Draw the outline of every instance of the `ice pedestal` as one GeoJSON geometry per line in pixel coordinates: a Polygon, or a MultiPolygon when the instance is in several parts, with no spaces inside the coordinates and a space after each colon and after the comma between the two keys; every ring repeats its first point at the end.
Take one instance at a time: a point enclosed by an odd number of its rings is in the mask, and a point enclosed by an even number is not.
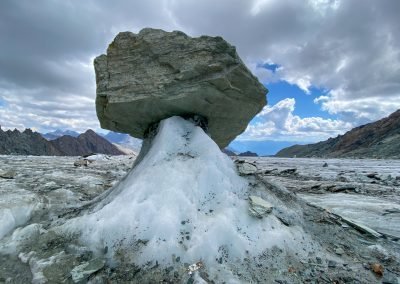
{"type": "Polygon", "coordinates": [[[79,232],[81,241],[99,254],[105,253],[109,260],[116,263],[129,262],[144,266],[149,264],[163,266],[189,264],[201,261],[209,272],[218,274],[231,264],[237,264],[248,258],[259,256],[268,248],[277,247],[295,249],[299,245],[297,240],[304,239],[302,231],[295,227],[286,227],[272,213],[261,220],[248,215],[248,181],[237,174],[234,164],[229,157],[222,153],[217,145],[202,129],[191,122],[179,117],[172,117],[160,122],[157,133],[151,143],[150,149],[137,166],[89,213],[68,222],[61,229],[73,233],[79,232]]]}

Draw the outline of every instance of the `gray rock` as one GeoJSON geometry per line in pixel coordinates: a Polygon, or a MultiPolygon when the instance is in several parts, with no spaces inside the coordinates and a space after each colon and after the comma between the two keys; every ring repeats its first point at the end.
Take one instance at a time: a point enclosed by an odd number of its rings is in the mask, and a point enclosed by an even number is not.
{"type": "Polygon", "coordinates": [[[2,172],[0,170],[0,178],[7,179],[14,179],[15,175],[16,177],[16,172],[11,170],[2,172]]]}
{"type": "Polygon", "coordinates": [[[374,230],[365,225],[358,222],[349,218],[345,217],[341,215],[338,215],[342,220],[352,227],[364,233],[366,233],[373,237],[378,238],[382,237],[382,235],[374,230]]]}
{"type": "Polygon", "coordinates": [[[239,162],[241,163],[236,163],[238,171],[240,175],[250,175],[256,173],[258,169],[256,165],[248,162],[239,162]]]}
{"type": "Polygon", "coordinates": [[[79,159],[75,161],[74,164],[75,167],[80,167],[84,166],[86,167],[90,164],[89,160],[85,159],[79,159]]]}
{"type": "Polygon", "coordinates": [[[261,218],[266,215],[272,212],[273,207],[270,203],[259,197],[255,196],[249,196],[249,201],[250,205],[249,210],[250,215],[254,216],[258,218],[261,218]]]}
{"type": "Polygon", "coordinates": [[[163,119],[176,115],[185,117],[197,114],[207,119],[209,136],[222,148],[228,145],[234,138],[245,130],[248,123],[266,104],[266,88],[253,76],[240,59],[235,48],[220,37],[202,36],[194,39],[179,31],[169,32],[146,28],[136,34],[129,32],[119,33],[107,49],[107,55],[98,56],[94,62],[97,87],[96,108],[101,127],[115,131],[127,133],[138,138],[145,138],[149,126],[163,119]]]}
{"type": "Polygon", "coordinates": [[[334,250],[337,255],[343,255],[345,253],[343,249],[339,247],[334,250]]]}
{"type": "Polygon", "coordinates": [[[90,262],[85,262],[73,268],[71,272],[71,276],[74,283],[78,283],[84,280],[89,276],[104,267],[105,261],[104,259],[97,258],[89,261],[90,262]]]}

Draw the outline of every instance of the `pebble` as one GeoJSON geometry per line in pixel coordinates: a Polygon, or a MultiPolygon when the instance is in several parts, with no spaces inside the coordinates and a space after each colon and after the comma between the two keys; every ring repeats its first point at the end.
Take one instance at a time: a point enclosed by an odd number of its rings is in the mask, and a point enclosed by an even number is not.
{"type": "Polygon", "coordinates": [[[329,260],[328,263],[328,267],[330,268],[334,268],[338,265],[337,264],[335,261],[331,260],[329,260]]]}

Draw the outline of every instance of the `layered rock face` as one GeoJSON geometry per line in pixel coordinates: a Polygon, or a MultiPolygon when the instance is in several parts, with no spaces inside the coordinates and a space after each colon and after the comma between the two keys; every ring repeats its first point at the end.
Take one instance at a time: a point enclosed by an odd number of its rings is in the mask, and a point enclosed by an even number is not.
{"type": "Polygon", "coordinates": [[[251,73],[243,63],[236,52],[235,48],[220,37],[202,36],[194,39],[179,31],[169,32],[153,29],[144,29],[138,34],[127,32],[119,33],[108,48],[107,53],[96,58],[94,63],[95,67],[97,88],[96,109],[102,127],[114,131],[128,133],[137,138],[145,138],[149,126],[173,115],[184,116],[200,115],[208,120],[208,134],[221,148],[227,146],[234,138],[245,130],[248,123],[266,104],[266,89],[251,73]]]}

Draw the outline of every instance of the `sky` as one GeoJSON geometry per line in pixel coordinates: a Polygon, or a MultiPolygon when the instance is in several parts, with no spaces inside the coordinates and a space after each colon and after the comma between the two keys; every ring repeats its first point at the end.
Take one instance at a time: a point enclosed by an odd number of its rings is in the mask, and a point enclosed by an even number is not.
{"type": "Polygon", "coordinates": [[[299,143],[310,143],[337,136],[356,126],[380,119],[400,108],[400,9],[400,1],[396,0],[212,0],[175,0],[117,1],[95,0],[77,1],[67,0],[61,1],[1,0],[0,6],[0,124],[3,129],[30,128],[43,133],[58,129],[68,129],[82,132],[89,128],[101,131],[95,112],[95,84],[93,59],[104,52],[119,31],[137,32],[146,27],[160,28],[169,31],[180,30],[191,36],[209,35],[221,36],[236,47],[239,55],[248,67],[269,90],[268,104],[250,123],[247,129],[230,146],[236,149],[254,150],[261,154],[268,154],[284,146],[299,143]]]}

